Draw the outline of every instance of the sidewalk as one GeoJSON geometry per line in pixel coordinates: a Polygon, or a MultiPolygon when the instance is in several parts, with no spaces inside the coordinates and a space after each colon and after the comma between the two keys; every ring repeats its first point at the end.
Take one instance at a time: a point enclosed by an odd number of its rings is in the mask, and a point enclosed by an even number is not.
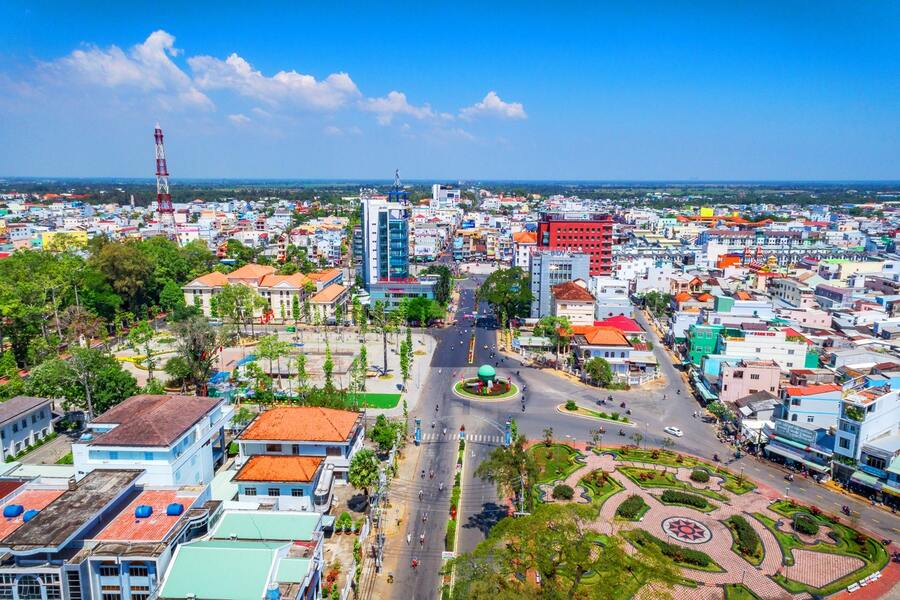
{"type": "MultiPolygon", "coordinates": [[[[360,589],[366,591],[360,597],[379,599],[393,597],[393,587],[396,583],[399,574],[404,572],[403,568],[408,566],[400,563],[405,552],[405,545],[402,532],[406,514],[407,502],[392,491],[388,496],[392,499],[389,508],[385,511],[383,530],[385,537],[384,556],[381,574],[374,573],[374,561],[369,561],[373,567],[366,569],[364,576],[368,581],[360,584],[360,589]],[[389,573],[394,575],[395,583],[388,583],[387,577],[389,573]]],[[[403,451],[403,458],[400,462],[397,474],[392,481],[391,488],[395,482],[415,480],[423,446],[417,446],[410,442],[403,451]]]]}

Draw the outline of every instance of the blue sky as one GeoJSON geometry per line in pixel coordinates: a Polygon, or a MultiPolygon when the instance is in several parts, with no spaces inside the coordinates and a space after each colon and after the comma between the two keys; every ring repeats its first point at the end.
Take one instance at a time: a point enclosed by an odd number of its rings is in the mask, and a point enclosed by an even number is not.
{"type": "Polygon", "coordinates": [[[838,2],[747,1],[534,3],[530,2],[358,3],[345,2],[287,3],[7,2],[0,3],[0,176],[150,176],[153,172],[152,128],[158,120],[164,128],[173,182],[179,177],[389,178],[395,167],[408,179],[824,180],[900,179],[900,2],[875,0],[838,2]]]}

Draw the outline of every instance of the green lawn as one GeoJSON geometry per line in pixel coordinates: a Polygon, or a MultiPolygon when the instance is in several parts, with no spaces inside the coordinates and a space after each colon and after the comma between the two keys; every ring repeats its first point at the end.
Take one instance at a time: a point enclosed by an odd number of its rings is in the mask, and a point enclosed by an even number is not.
{"type": "Polygon", "coordinates": [[[725,600],[759,600],[761,598],[743,584],[724,584],[724,596],[725,600]]]}
{"type": "Polygon", "coordinates": [[[673,467],[702,467],[709,471],[711,475],[724,477],[723,488],[737,495],[749,492],[756,488],[756,485],[747,479],[734,474],[722,467],[718,467],[698,460],[690,456],[679,454],[670,450],[633,448],[615,450],[618,460],[652,464],[656,464],[673,467]]]}
{"type": "Polygon", "coordinates": [[[671,544],[657,537],[642,529],[631,529],[620,534],[637,547],[649,544],[656,545],[665,555],[672,559],[675,565],[680,567],[709,572],[724,572],[723,568],[704,552],[671,544]],[[684,556],[693,554],[705,557],[707,562],[705,566],[685,560],[684,556]]]}
{"type": "Polygon", "coordinates": [[[567,445],[559,444],[553,444],[548,447],[543,443],[539,443],[532,446],[528,451],[534,458],[540,470],[538,476],[537,483],[547,483],[557,480],[563,480],[584,464],[576,461],[577,452],[567,445]]]}
{"type": "MultiPolygon", "coordinates": [[[[857,531],[822,515],[814,516],[823,526],[830,527],[839,538],[836,544],[818,542],[812,545],[801,542],[795,535],[786,533],[777,529],[774,520],[758,513],[754,515],[775,535],[786,559],[785,564],[792,565],[794,561],[789,552],[794,549],[801,549],[824,553],[851,556],[864,560],[865,565],[856,571],[826,585],[821,588],[815,588],[786,578],[782,575],[776,575],[772,578],[785,589],[793,593],[808,592],[812,594],[829,595],[842,589],[854,582],[882,569],[889,562],[889,555],[880,543],[866,536],[857,540],[857,531]]],[[[789,501],[780,501],[773,504],[768,508],[788,519],[798,511],[807,512],[807,508],[797,505],[791,505],[789,501]]]]}
{"type": "Polygon", "coordinates": [[[401,397],[401,393],[384,393],[360,392],[358,395],[360,399],[360,404],[369,408],[388,409],[396,407],[400,401],[401,397]]]}
{"type": "MultiPolygon", "coordinates": [[[[754,566],[759,566],[764,559],[765,554],[765,550],[764,546],[760,540],[755,554],[751,555],[745,554],[741,552],[738,543],[738,538],[736,530],[730,518],[723,522],[731,533],[733,538],[732,551],[742,557],[754,566]]],[[[740,515],[746,519],[749,517],[742,515],[740,515]]]]}
{"type": "Polygon", "coordinates": [[[584,486],[591,494],[592,502],[599,508],[611,497],[617,493],[624,490],[623,486],[611,476],[608,476],[602,486],[598,486],[593,480],[589,474],[580,480],[579,484],[584,486]]]}
{"type": "Polygon", "coordinates": [[[586,408],[579,405],[575,410],[568,410],[563,403],[560,407],[565,413],[570,413],[605,421],[614,424],[616,423],[629,424],[629,420],[627,416],[621,415],[617,412],[605,413],[586,408]]]}
{"type": "Polygon", "coordinates": [[[636,484],[644,488],[668,488],[695,493],[724,502],[728,502],[728,498],[714,491],[705,489],[697,488],[684,482],[677,480],[673,472],[665,472],[647,468],[637,467],[620,467],[617,469],[636,484]],[[641,478],[642,474],[646,474],[646,478],[642,480],[641,478]]]}

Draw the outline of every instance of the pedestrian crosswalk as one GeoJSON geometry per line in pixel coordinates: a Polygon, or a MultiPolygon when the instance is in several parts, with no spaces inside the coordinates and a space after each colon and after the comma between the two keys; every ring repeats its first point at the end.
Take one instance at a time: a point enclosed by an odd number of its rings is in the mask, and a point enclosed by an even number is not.
{"type": "MultiPolygon", "coordinates": [[[[503,435],[469,434],[465,438],[467,442],[490,444],[501,444],[503,440],[503,435]]],[[[422,440],[424,442],[453,441],[458,439],[458,434],[451,436],[449,432],[445,437],[442,433],[423,433],[422,440]]]]}

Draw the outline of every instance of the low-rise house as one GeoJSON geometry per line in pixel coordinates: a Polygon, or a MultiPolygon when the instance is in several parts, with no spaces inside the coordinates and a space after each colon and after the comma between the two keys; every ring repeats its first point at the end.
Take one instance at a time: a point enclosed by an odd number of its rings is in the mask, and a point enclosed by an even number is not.
{"type": "Polygon", "coordinates": [[[326,465],[323,457],[305,456],[263,455],[250,456],[232,479],[238,486],[238,500],[245,502],[257,502],[261,505],[269,506],[277,510],[290,510],[308,512],[326,512],[330,508],[332,499],[333,465],[326,465]]]}
{"type": "Polygon", "coordinates": [[[72,480],[68,486],[54,486],[33,482],[17,487],[3,499],[4,520],[0,529],[0,597],[22,600],[33,598],[65,600],[123,598],[147,600],[155,595],[159,581],[177,544],[204,532],[217,507],[198,490],[153,489],[138,485],[139,470],[95,470],[76,483],[72,480]]]}
{"type": "Polygon", "coordinates": [[[552,298],[551,315],[562,318],[566,318],[571,325],[592,325],[594,320],[595,299],[587,289],[587,285],[583,280],[579,279],[552,286],[551,291],[552,298]]]}
{"type": "Polygon", "coordinates": [[[272,408],[258,415],[236,440],[239,447],[238,463],[242,465],[250,458],[258,455],[304,457],[316,457],[324,460],[322,467],[326,475],[337,481],[345,481],[352,456],[363,446],[364,438],[363,414],[359,412],[317,407],[288,406],[272,408]]]}
{"type": "Polygon", "coordinates": [[[51,399],[25,396],[16,396],[0,404],[0,461],[4,461],[9,457],[14,457],[19,453],[43,439],[52,433],[52,424],[51,399]]]}
{"type": "Polygon", "coordinates": [[[842,387],[836,384],[819,384],[803,386],[786,386],[782,392],[782,409],[779,417],[791,423],[801,423],[805,426],[813,429],[820,428],[836,428],[841,413],[842,395],[842,387]]]}
{"type": "Polygon", "coordinates": [[[739,360],[731,362],[723,362],[721,366],[721,373],[719,377],[719,390],[718,397],[721,402],[734,403],[739,399],[762,391],[775,395],[779,393],[781,370],[777,363],[771,360],[753,361],[739,360]]]}
{"type": "Polygon", "coordinates": [[[288,512],[226,511],[210,536],[204,539],[182,544],[177,548],[159,591],[158,598],[168,600],[317,600],[321,597],[321,583],[324,566],[322,518],[319,514],[288,512]]]}
{"type": "Polygon", "coordinates": [[[215,468],[223,462],[225,455],[225,427],[230,421],[234,408],[223,398],[218,398],[172,395],[140,395],[129,398],[91,421],[86,427],[87,431],[71,446],[78,479],[97,469],[137,469],[142,471],[141,480],[144,484],[173,486],[192,485],[206,485],[212,480],[215,468]]]}
{"type": "Polygon", "coordinates": [[[765,453],[770,459],[812,472],[821,475],[827,475],[831,473],[831,468],[835,438],[827,429],[776,418],[774,422],[774,428],[766,431],[769,442],[764,447],[765,453]]]}

